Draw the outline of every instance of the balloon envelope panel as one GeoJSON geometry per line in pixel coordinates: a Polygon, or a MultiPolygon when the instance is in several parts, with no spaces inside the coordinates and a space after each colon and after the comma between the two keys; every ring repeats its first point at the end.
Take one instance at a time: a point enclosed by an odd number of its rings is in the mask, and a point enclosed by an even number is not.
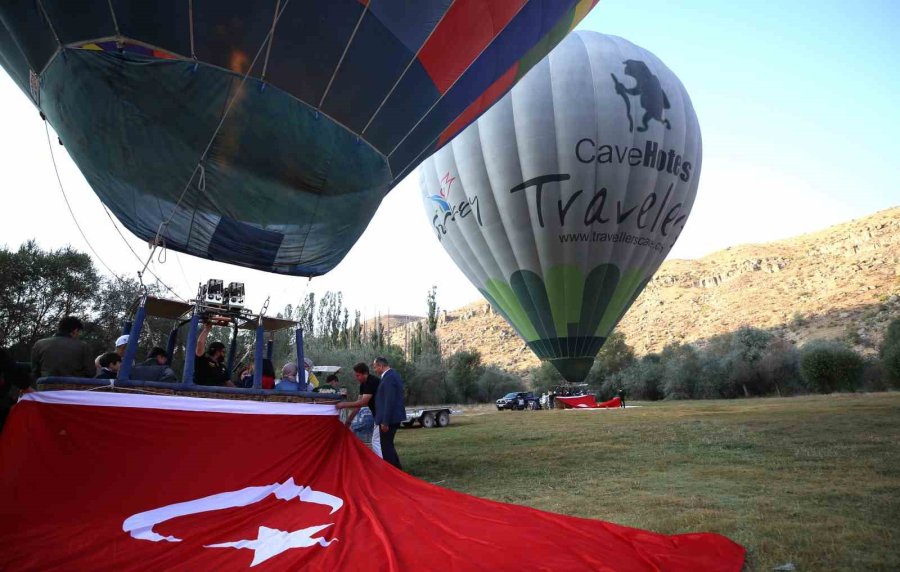
{"type": "Polygon", "coordinates": [[[599,349],[667,255],[684,226],[696,195],[702,154],[699,124],[689,98],[678,78],[654,55],[620,38],[589,32],[573,32],[491,109],[420,166],[420,186],[426,212],[441,243],[470,280],[519,333],[540,358],[550,360],[570,382],[585,378],[599,349]]]}
{"type": "Polygon", "coordinates": [[[587,13],[597,0],[438,0],[406,1],[312,0],[189,2],[184,1],[88,0],[76,4],[65,0],[16,0],[0,4],[0,64],[43,112],[99,197],[131,231],[146,240],[160,234],[167,246],[190,254],[274,272],[310,276],[325,273],[340,261],[365,228],[386,193],[420,161],[449,140],[501,96],[587,13]],[[194,171],[217,127],[219,131],[200,170],[194,171]]]}

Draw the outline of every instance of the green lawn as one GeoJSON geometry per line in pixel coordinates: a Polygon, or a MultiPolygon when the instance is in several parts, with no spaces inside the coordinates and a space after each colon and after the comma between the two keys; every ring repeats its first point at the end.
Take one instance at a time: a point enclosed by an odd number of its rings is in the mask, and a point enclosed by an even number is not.
{"type": "Polygon", "coordinates": [[[667,533],[715,531],[747,547],[747,570],[770,570],[791,561],[798,571],[841,570],[900,570],[900,393],[882,393],[720,401],[634,403],[644,407],[605,411],[573,411],[501,412],[482,406],[454,416],[447,429],[401,429],[397,445],[405,468],[416,476],[445,487],[486,498],[667,533]]]}

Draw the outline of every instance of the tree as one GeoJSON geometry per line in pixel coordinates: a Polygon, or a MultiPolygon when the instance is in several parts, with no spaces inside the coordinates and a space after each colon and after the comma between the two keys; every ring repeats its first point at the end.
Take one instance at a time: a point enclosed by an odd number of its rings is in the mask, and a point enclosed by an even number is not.
{"type": "Polygon", "coordinates": [[[33,343],[43,337],[53,334],[60,319],[68,314],[87,318],[100,285],[100,278],[89,256],[67,247],[51,251],[41,250],[35,241],[31,240],[22,245],[14,252],[5,248],[0,251],[0,346],[9,347],[17,358],[26,359],[33,343]]]}
{"type": "Polygon", "coordinates": [[[783,390],[796,387],[796,382],[799,378],[799,353],[791,343],[781,338],[773,338],[760,357],[758,364],[760,372],[767,394],[773,387],[778,396],[782,396],[783,390]]]}
{"type": "Polygon", "coordinates": [[[316,336],[315,321],[315,313],[316,305],[314,292],[309,292],[298,308],[297,307],[296,319],[300,326],[304,331],[304,335],[312,338],[316,336]]]}
{"type": "Polygon", "coordinates": [[[756,328],[742,327],[732,334],[730,353],[731,366],[730,370],[732,382],[743,390],[744,395],[748,398],[752,394],[766,394],[763,375],[757,365],[763,356],[774,336],[770,333],[756,328]]]}
{"type": "Polygon", "coordinates": [[[864,367],[863,359],[852,349],[838,342],[822,340],[816,340],[806,344],[800,351],[800,370],[803,380],[810,389],[822,393],[830,393],[841,390],[854,391],[858,386],[862,378],[864,367]]]}
{"type": "Polygon", "coordinates": [[[491,402],[504,395],[511,392],[517,392],[525,390],[521,379],[498,368],[494,367],[486,367],[477,381],[478,396],[476,401],[483,402],[491,402]]]}
{"type": "Polygon", "coordinates": [[[438,306],[436,300],[436,292],[437,288],[436,286],[432,286],[427,295],[427,316],[428,332],[433,335],[436,334],[438,318],[438,306]]]}
{"type": "Polygon", "coordinates": [[[474,350],[468,351],[463,350],[453,354],[446,360],[448,385],[452,387],[461,402],[472,403],[478,400],[478,388],[477,383],[484,371],[480,353],[474,350]]]}
{"type": "Polygon", "coordinates": [[[886,332],[884,340],[880,349],[879,355],[882,362],[882,367],[891,383],[896,387],[900,387],[900,318],[896,318],[890,323],[886,332]]]}
{"type": "Polygon", "coordinates": [[[555,387],[566,382],[561,375],[553,365],[548,361],[543,361],[540,366],[531,370],[531,389],[536,393],[543,393],[550,390],[555,387]]]}
{"type": "Polygon", "coordinates": [[[664,375],[664,385],[663,389],[666,399],[691,399],[696,397],[697,384],[701,369],[700,353],[691,345],[676,343],[665,347],[662,353],[662,364],[664,375]]]}

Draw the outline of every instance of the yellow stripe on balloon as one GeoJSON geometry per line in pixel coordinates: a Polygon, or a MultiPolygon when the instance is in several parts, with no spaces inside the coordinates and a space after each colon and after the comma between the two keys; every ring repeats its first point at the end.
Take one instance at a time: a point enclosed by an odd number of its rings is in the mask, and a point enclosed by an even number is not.
{"type": "Polygon", "coordinates": [[[597,2],[599,0],[580,0],[575,7],[574,15],[570,29],[570,31],[586,16],[597,2]]]}

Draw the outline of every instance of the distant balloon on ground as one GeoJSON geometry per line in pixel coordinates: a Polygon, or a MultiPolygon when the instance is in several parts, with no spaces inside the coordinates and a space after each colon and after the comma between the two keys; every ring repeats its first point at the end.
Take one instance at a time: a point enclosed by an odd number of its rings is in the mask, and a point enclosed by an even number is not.
{"type": "Polygon", "coordinates": [[[440,241],[457,265],[542,360],[550,360],[568,381],[579,382],[587,376],[599,349],[666,257],[685,226],[695,198],[701,166],[702,148],[699,124],[687,92],[676,76],[653,54],[621,38],[582,31],[571,33],[491,109],[420,166],[420,186],[426,212],[440,241]]]}

